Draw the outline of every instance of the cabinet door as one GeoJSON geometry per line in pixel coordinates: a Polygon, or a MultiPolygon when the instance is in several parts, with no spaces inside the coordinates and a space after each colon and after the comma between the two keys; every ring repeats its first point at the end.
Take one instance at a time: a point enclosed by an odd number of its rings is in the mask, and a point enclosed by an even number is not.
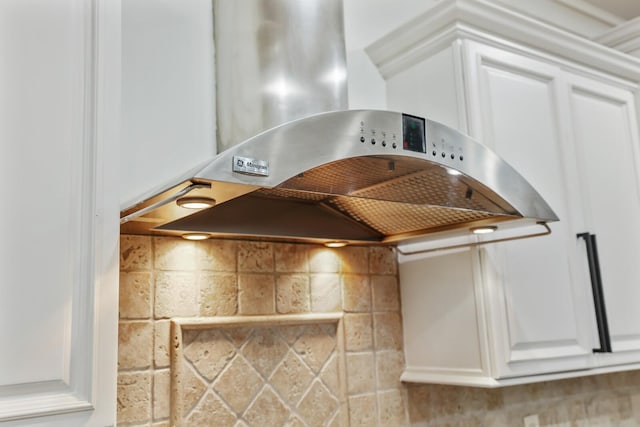
{"type": "Polygon", "coordinates": [[[0,414],[0,425],[61,427],[113,425],[116,419],[118,211],[117,186],[117,136],[119,116],[119,1],[0,1],[0,175],[0,197],[4,203],[0,215],[0,414]]]}
{"type": "Polygon", "coordinates": [[[464,53],[470,133],[493,149],[531,182],[559,216],[560,221],[551,225],[553,232],[550,236],[486,246],[481,252],[484,284],[487,295],[490,331],[494,352],[494,376],[501,378],[588,368],[593,364],[592,306],[585,295],[585,284],[578,272],[575,230],[583,224],[575,208],[580,202],[575,190],[578,185],[575,168],[566,168],[566,159],[573,156],[571,147],[567,145],[560,124],[558,91],[564,86],[562,70],[557,67],[526,56],[471,42],[465,42],[464,53]]]}
{"type": "Polygon", "coordinates": [[[577,76],[569,76],[569,100],[573,137],[577,151],[578,167],[583,190],[583,203],[587,224],[585,230],[596,235],[607,316],[614,355],[603,358],[604,363],[623,363],[640,361],[640,263],[638,257],[640,253],[640,213],[639,144],[634,94],[629,90],[577,76]]]}

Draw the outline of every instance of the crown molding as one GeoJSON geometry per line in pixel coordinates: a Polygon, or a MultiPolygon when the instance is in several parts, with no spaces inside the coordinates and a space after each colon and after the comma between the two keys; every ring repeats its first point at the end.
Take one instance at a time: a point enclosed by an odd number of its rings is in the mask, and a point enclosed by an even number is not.
{"type": "Polygon", "coordinates": [[[616,15],[606,11],[584,0],[556,0],[554,1],[581,14],[594,19],[600,22],[608,25],[615,26],[622,24],[625,20],[616,15]]]}
{"type": "Polygon", "coordinates": [[[365,50],[384,78],[390,77],[460,39],[471,39],[494,45],[511,45],[516,44],[532,48],[546,55],[551,55],[570,66],[571,62],[581,64],[633,82],[640,81],[640,60],[590,40],[486,0],[443,0],[430,9],[368,46],[365,50]]]}
{"type": "Polygon", "coordinates": [[[640,50],[640,17],[637,17],[618,26],[603,34],[595,39],[594,40],[604,45],[623,52],[626,53],[631,53],[640,50]]]}

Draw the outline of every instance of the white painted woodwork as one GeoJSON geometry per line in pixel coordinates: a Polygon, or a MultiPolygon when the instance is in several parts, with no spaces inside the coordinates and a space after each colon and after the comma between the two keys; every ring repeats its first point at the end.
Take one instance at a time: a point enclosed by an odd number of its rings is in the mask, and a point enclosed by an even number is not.
{"type": "Polygon", "coordinates": [[[551,205],[562,221],[551,224],[552,236],[485,246],[467,253],[432,254],[427,258],[399,256],[407,365],[402,380],[492,387],[638,368],[640,357],[640,290],[640,265],[634,258],[640,251],[640,188],[637,98],[640,67],[635,59],[483,1],[460,0],[436,5],[434,14],[422,15],[366,49],[386,80],[389,109],[404,110],[458,127],[488,145],[523,174],[551,205]],[[575,234],[587,231],[597,235],[614,354],[593,354],[592,349],[599,346],[585,247],[575,234]],[[464,317],[457,311],[462,305],[469,311],[464,317]]]}
{"type": "Polygon", "coordinates": [[[0,94],[0,168],[2,175],[0,194],[5,203],[0,222],[0,326],[0,422],[11,421],[10,425],[108,425],[115,423],[115,387],[117,351],[117,250],[118,246],[117,151],[119,108],[120,9],[118,1],[42,0],[25,1],[9,0],[0,3],[0,94]]]}
{"type": "Polygon", "coordinates": [[[606,309],[614,354],[602,363],[617,363],[640,360],[640,311],[638,307],[640,300],[640,264],[637,257],[640,252],[640,177],[638,168],[640,143],[638,136],[637,115],[633,93],[615,86],[573,75],[569,78],[572,127],[584,197],[584,210],[587,216],[586,232],[596,233],[606,309]]]}

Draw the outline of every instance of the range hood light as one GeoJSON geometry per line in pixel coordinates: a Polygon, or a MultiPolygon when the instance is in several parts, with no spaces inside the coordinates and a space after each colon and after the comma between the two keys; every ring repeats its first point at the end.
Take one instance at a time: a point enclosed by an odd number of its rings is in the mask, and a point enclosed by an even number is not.
{"type": "Polygon", "coordinates": [[[458,176],[463,174],[459,171],[455,169],[449,168],[447,168],[447,173],[452,176],[458,176]]]}
{"type": "Polygon", "coordinates": [[[209,239],[212,235],[205,233],[187,233],[180,236],[184,239],[196,241],[209,239]]]}
{"type": "Polygon", "coordinates": [[[476,227],[469,229],[475,234],[487,234],[492,233],[497,230],[497,226],[484,226],[480,227],[476,227]]]}
{"type": "Polygon", "coordinates": [[[215,199],[203,197],[184,197],[179,199],[175,202],[180,206],[187,209],[201,209],[213,207],[216,203],[215,199]]]}
{"type": "Polygon", "coordinates": [[[325,246],[329,248],[338,248],[343,247],[348,245],[348,242],[344,241],[332,241],[324,243],[325,246]]]}

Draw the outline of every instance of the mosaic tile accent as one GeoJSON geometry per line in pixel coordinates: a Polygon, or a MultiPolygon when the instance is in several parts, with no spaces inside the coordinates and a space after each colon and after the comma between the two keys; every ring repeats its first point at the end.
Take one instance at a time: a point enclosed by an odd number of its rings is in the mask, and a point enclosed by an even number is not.
{"type": "Polygon", "coordinates": [[[330,315],[221,317],[172,320],[173,346],[171,368],[172,381],[171,394],[171,415],[172,425],[271,427],[294,426],[308,427],[323,426],[348,426],[348,413],[346,391],[345,358],[342,329],[342,314],[330,315]]]}

